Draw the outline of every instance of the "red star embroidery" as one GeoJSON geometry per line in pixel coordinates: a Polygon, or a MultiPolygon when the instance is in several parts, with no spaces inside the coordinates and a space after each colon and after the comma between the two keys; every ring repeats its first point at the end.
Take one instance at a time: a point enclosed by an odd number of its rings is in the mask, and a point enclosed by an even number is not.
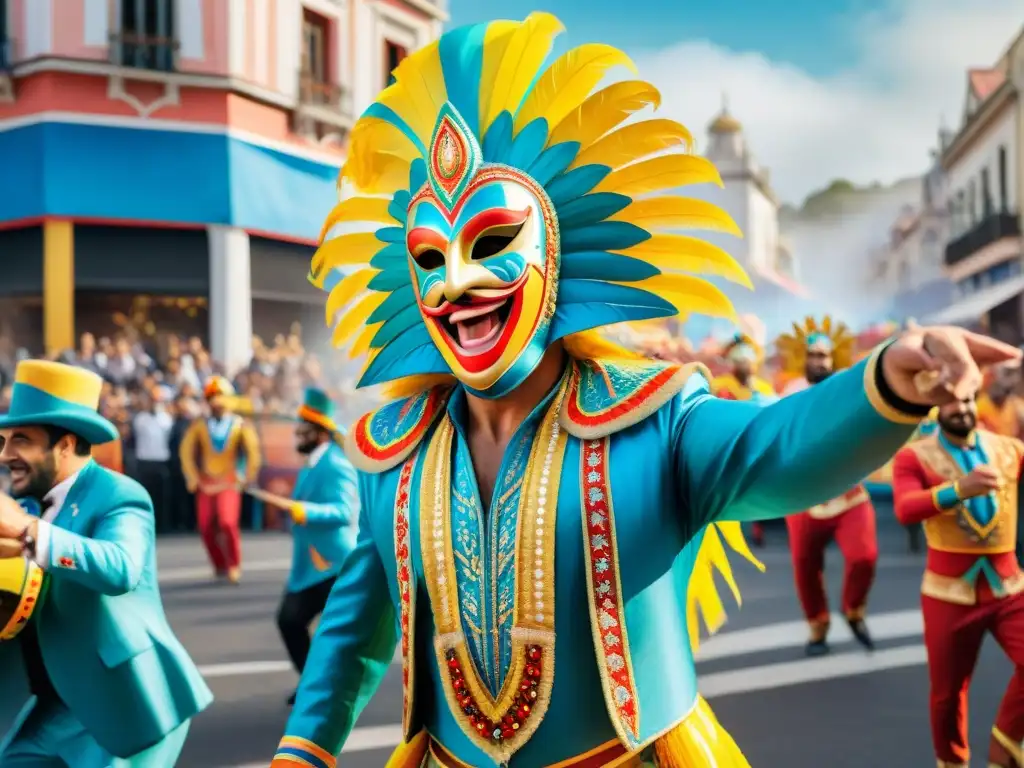
{"type": "Polygon", "coordinates": [[[76,567],[73,559],[69,557],[61,557],[59,560],[59,566],[65,568],[69,569],[73,569],[76,567]]]}

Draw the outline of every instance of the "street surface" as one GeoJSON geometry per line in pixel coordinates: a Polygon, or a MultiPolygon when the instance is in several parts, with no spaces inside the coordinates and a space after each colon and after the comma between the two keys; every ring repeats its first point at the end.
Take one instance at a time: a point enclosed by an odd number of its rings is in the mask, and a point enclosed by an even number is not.
{"type": "MultiPolygon", "coordinates": [[[[896,768],[932,765],[927,710],[927,678],[917,597],[924,555],[907,555],[904,533],[892,523],[889,509],[879,508],[881,557],[868,620],[879,646],[871,657],[852,645],[841,619],[834,621],[832,656],[815,661],[802,658],[805,631],[792,588],[784,526],[770,528],[768,546],[760,552],[769,570],[763,576],[744,564],[737,566],[745,607],[731,610],[729,623],[715,639],[705,642],[700,655],[701,687],[719,718],[744,749],[754,768],[859,768],[865,765],[896,768]]],[[[180,765],[189,768],[266,768],[289,713],[285,701],[296,683],[278,638],[274,617],[291,543],[281,534],[251,534],[244,540],[246,568],[244,582],[238,589],[210,584],[199,539],[181,538],[160,541],[160,566],[164,598],[172,624],[202,670],[216,695],[216,703],[195,721],[180,765]]],[[[381,768],[399,737],[400,669],[395,666],[366,710],[347,745],[342,763],[346,768],[381,768]]],[[[1012,668],[991,639],[986,642],[971,691],[971,737],[977,759],[985,757],[989,729],[1012,668]]],[[[834,607],[837,603],[841,575],[839,553],[830,553],[828,575],[834,607]]]]}

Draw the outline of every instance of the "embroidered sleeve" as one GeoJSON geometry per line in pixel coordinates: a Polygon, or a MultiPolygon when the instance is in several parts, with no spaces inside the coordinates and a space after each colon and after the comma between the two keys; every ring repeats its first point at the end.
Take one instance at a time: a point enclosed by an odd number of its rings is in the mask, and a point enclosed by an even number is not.
{"type": "Polygon", "coordinates": [[[910,525],[924,521],[955,505],[956,490],[953,483],[946,483],[932,488],[920,460],[912,447],[907,446],[898,452],[893,463],[893,494],[895,515],[901,524],[910,525]]]}

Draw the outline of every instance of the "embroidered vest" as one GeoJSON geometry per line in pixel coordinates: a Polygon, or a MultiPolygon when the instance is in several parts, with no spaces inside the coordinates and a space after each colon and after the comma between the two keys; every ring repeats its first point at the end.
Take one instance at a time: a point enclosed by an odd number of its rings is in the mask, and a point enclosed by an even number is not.
{"type": "MultiPolygon", "coordinates": [[[[980,430],[977,435],[991,466],[1008,479],[995,494],[996,512],[989,521],[978,520],[971,513],[969,505],[962,503],[923,522],[928,547],[936,550],[955,553],[992,554],[1014,551],[1016,547],[1018,516],[1018,491],[1017,480],[1021,458],[1014,440],[980,430]]],[[[922,465],[948,482],[954,482],[964,476],[964,471],[939,441],[937,433],[910,444],[922,465]]]]}
{"type": "Polygon", "coordinates": [[[201,421],[200,438],[200,449],[201,455],[200,470],[203,475],[211,479],[220,479],[234,476],[238,470],[238,445],[241,438],[242,418],[236,415],[230,417],[231,423],[223,435],[212,435],[207,420],[201,421]]]}

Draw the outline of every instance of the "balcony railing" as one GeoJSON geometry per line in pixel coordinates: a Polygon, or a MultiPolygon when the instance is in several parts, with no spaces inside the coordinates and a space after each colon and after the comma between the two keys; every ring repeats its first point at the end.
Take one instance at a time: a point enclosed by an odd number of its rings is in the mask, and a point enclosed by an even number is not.
{"type": "Polygon", "coordinates": [[[298,116],[301,120],[311,120],[318,123],[347,128],[351,120],[351,101],[349,92],[339,84],[326,81],[322,78],[309,73],[299,73],[298,116]]]}
{"type": "Polygon", "coordinates": [[[945,249],[945,266],[953,266],[983,248],[1004,238],[1011,237],[1019,237],[1021,233],[1021,227],[1020,216],[1015,213],[1004,212],[991,214],[986,217],[972,229],[948,243],[945,249]]]}
{"type": "Polygon", "coordinates": [[[173,38],[144,36],[131,32],[124,31],[110,35],[110,62],[118,66],[165,72],[173,72],[176,68],[176,61],[179,48],[179,41],[173,38]]]}

